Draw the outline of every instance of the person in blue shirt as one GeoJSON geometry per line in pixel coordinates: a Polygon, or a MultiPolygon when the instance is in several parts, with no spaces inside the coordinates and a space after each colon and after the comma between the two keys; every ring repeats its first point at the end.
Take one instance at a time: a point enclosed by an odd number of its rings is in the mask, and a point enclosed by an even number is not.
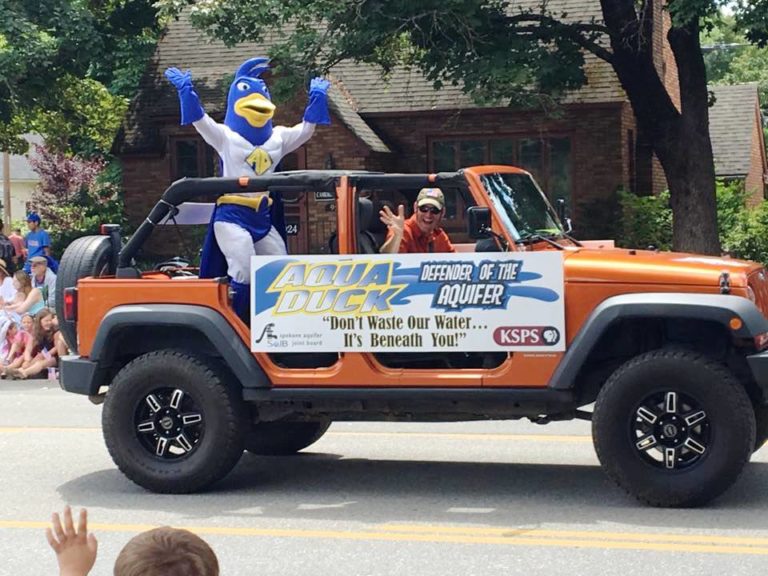
{"type": "Polygon", "coordinates": [[[27,251],[27,259],[25,265],[25,270],[31,270],[31,260],[36,256],[51,257],[50,240],[49,234],[41,226],[41,221],[40,216],[33,212],[28,214],[27,219],[27,224],[30,231],[25,238],[25,244],[27,251]]]}

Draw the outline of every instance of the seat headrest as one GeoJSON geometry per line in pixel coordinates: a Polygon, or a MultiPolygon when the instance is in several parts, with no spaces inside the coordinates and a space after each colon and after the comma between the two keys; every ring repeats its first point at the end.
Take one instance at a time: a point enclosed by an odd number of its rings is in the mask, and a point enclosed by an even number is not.
{"type": "Polygon", "coordinates": [[[373,204],[369,198],[358,198],[357,215],[357,219],[358,233],[368,230],[372,220],[373,212],[373,204]]]}
{"type": "Polygon", "coordinates": [[[393,207],[393,203],[386,201],[378,201],[376,205],[373,216],[373,220],[370,225],[369,231],[375,234],[380,233],[386,233],[388,229],[387,225],[382,222],[379,216],[379,212],[386,206],[389,206],[394,213],[397,213],[397,208],[393,207]]]}

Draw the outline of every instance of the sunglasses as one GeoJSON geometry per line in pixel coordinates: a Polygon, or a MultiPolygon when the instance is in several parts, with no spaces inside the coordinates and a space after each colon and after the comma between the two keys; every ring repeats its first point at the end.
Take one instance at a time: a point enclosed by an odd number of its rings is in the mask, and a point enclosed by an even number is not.
{"type": "Polygon", "coordinates": [[[439,215],[442,211],[442,210],[434,206],[428,205],[423,205],[418,208],[421,213],[425,213],[430,212],[434,215],[439,215]]]}

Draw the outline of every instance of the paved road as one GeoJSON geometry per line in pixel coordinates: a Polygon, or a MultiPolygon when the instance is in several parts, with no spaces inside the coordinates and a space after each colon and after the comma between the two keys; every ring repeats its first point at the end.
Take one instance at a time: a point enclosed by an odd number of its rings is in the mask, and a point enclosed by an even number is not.
{"type": "Polygon", "coordinates": [[[246,454],[234,472],[211,493],[185,496],[162,496],[148,493],[129,482],[115,469],[105,449],[99,429],[100,410],[85,399],[64,393],[45,382],[0,382],[0,576],[55,574],[55,561],[44,540],[43,528],[51,512],[65,505],[88,506],[101,549],[94,574],[108,576],[117,551],[134,534],[148,526],[164,524],[193,528],[212,544],[222,563],[222,576],[281,575],[361,576],[399,574],[432,575],[656,575],[763,574],[768,560],[768,448],[758,454],[736,486],[709,508],[693,510],[657,510],[640,506],[613,487],[600,471],[591,445],[587,422],[563,423],[542,427],[521,423],[405,424],[334,424],[326,436],[301,457],[259,458],[246,454]]]}

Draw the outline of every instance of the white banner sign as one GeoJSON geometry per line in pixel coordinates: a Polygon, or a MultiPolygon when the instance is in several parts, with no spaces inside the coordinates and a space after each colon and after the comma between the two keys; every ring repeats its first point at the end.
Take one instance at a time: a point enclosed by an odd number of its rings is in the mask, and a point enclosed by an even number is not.
{"type": "Polygon", "coordinates": [[[311,352],[530,351],[564,351],[563,261],[560,251],[531,253],[383,254],[376,255],[254,256],[251,263],[251,347],[254,352],[311,352]]]}

